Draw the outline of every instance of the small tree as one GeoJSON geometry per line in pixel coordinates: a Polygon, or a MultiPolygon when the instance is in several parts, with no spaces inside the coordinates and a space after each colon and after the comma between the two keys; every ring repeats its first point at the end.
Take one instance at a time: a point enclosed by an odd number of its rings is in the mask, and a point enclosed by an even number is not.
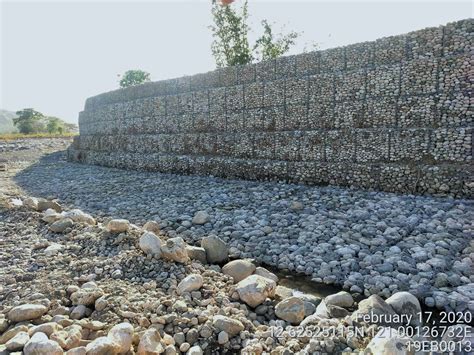
{"type": "Polygon", "coordinates": [[[293,31],[287,34],[278,34],[275,39],[272,28],[266,19],[261,22],[264,29],[264,33],[261,37],[257,39],[254,49],[257,53],[257,57],[261,60],[266,60],[276,58],[281,56],[288,52],[291,47],[295,44],[299,34],[293,31]]]}
{"type": "Polygon", "coordinates": [[[122,76],[119,82],[121,88],[124,88],[139,85],[150,81],[150,75],[149,73],[142,70],[127,70],[122,76]]]}
{"type": "Polygon", "coordinates": [[[240,11],[231,7],[226,3],[214,3],[212,9],[212,13],[214,21],[214,25],[210,27],[213,33],[214,40],[211,47],[212,53],[216,61],[217,66],[221,67],[252,63],[253,58],[251,49],[249,45],[248,37],[249,27],[247,23],[248,17],[248,1],[245,0],[240,11]]]}
{"type": "Polygon", "coordinates": [[[210,26],[213,38],[211,49],[216,62],[217,67],[223,67],[237,65],[248,64],[255,60],[260,61],[275,58],[285,54],[295,43],[299,33],[293,32],[286,34],[280,34],[274,35],[271,25],[265,20],[262,21],[263,29],[263,35],[257,39],[253,48],[249,44],[248,35],[250,30],[247,23],[248,19],[248,0],[244,0],[240,10],[237,7],[233,8],[230,4],[234,2],[233,0],[221,0],[219,3],[213,0],[212,13],[214,24],[210,26]]]}
{"type": "Polygon", "coordinates": [[[64,131],[64,122],[60,119],[56,117],[48,117],[47,119],[47,123],[46,128],[48,132],[48,133],[52,134],[59,133],[57,134],[62,134],[64,131]]]}
{"type": "Polygon", "coordinates": [[[31,108],[27,108],[16,112],[18,117],[13,118],[13,122],[20,132],[25,134],[34,133],[40,132],[44,127],[42,120],[44,119],[44,115],[41,113],[31,108]]]}

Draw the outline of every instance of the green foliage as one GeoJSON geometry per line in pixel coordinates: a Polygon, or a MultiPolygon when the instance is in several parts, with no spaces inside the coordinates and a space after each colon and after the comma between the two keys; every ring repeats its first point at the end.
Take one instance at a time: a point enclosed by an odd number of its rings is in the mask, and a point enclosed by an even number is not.
{"type": "Polygon", "coordinates": [[[47,123],[46,128],[48,133],[53,134],[61,134],[65,131],[64,123],[63,121],[56,117],[48,117],[47,119],[47,123]]]}
{"type": "Polygon", "coordinates": [[[214,39],[211,47],[212,53],[216,61],[218,67],[230,66],[250,63],[253,59],[252,53],[249,44],[248,37],[249,27],[247,23],[248,17],[248,1],[245,0],[240,12],[228,5],[223,5],[215,3],[212,8],[212,14],[214,21],[214,25],[210,26],[214,39]]]}
{"type": "Polygon", "coordinates": [[[13,118],[13,122],[18,129],[20,133],[26,134],[39,132],[43,131],[44,127],[44,123],[41,121],[45,118],[43,114],[31,108],[27,108],[16,112],[17,117],[13,118]]]}
{"type": "Polygon", "coordinates": [[[44,133],[55,134],[62,134],[70,132],[74,132],[78,129],[76,125],[67,123],[59,118],[50,116],[46,116],[39,112],[31,108],[27,108],[16,112],[17,117],[13,118],[13,122],[21,134],[29,134],[27,135],[44,133]]]}
{"type": "Polygon", "coordinates": [[[271,26],[266,19],[261,22],[264,29],[264,32],[261,37],[257,39],[254,49],[261,60],[266,60],[276,58],[281,56],[288,52],[291,47],[295,44],[299,34],[293,31],[287,34],[279,34],[275,37],[271,26]]]}
{"type": "Polygon", "coordinates": [[[150,74],[144,71],[140,70],[127,70],[122,76],[119,82],[119,84],[121,88],[125,88],[142,84],[150,81],[150,74]]]}
{"type": "Polygon", "coordinates": [[[216,62],[217,67],[222,67],[248,64],[254,61],[258,61],[276,58],[285,54],[295,43],[300,34],[293,31],[287,34],[274,34],[271,26],[266,19],[262,21],[263,33],[256,41],[253,47],[250,46],[248,37],[250,29],[248,25],[248,0],[244,0],[240,10],[236,6],[235,8],[229,4],[223,4],[213,1],[212,12],[214,24],[210,26],[213,38],[211,49],[216,62]]]}

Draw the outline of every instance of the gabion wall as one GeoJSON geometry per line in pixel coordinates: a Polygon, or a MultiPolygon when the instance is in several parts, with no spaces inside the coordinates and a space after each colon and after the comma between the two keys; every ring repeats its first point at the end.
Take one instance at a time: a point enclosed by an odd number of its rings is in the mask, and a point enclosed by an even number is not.
{"type": "Polygon", "coordinates": [[[89,98],[79,116],[80,133],[68,153],[71,160],[116,167],[188,174],[211,174],[216,176],[252,179],[270,179],[313,184],[328,184],[409,193],[449,194],[472,197],[474,188],[473,153],[473,112],[472,81],[474,77],[473,61],[474,21],[470,19],[439,27],[342,47],[281,58],[252,65],[225,68],[210,72],[113,91],[89,98]]]}

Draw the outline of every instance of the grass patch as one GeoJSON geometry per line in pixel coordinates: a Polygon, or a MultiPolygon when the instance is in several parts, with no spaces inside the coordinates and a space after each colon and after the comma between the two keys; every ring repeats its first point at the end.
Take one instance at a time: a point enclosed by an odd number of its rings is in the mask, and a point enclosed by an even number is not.
{"type": "Polygon", "coordinates": [[[30,134],[14,133],[3,133],[5,134],[0,134],[0,140],[7,140],[24,139],[28,139],[33,138],[31,139],[52,138],[69,138],[78,135],[78,133],[65,133],[61,134],[39,133],[30,134]]]}

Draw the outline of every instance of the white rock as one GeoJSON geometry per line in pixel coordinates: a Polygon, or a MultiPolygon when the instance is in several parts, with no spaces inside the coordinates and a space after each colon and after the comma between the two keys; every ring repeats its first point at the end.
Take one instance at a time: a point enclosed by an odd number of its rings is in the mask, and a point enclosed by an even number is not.
{"type": "Polygon", "coordinates": [[[178,294],[182,294],[186,292],[190,292],[198,290],[202,287],[203,283],[203,279],[201,275],[197,274],[191,274],[186,277],[178,284],[177,288],[178,294]]]}
{"type": "Polygon", "coordinates": [[[151,232],[146,232],[140,237],[139,244],[140,248],[144,253],[149,254],[150,254],[156,257],[160,257],[162,252],[161,249],[161,242],[160,238],[153,233],[151,232]]]}
{"type": "Polygon", "coordinates": [[[60,251],[64,249],[64,246],[60,244],[56,243],[53,243],[47,247],[44,251],[45,255],[48,256],[53,256],[60,252],[60,251]]]}
{"type": "Polygon", "coordinates": [[[115,343],[111,338],[107,337],[99,337],[89,343],[86,347],[87,355],[115,355],[119,353],[121,348],[119,344],[115,343]]]}
{"type": "Polygon", "coordinates": [[[203,353],[203,352],[200,346],[196,345],[194,346],[193,346],[185,353],[188,355],[202,355],[203,353]]]}
{"type": "Polygon", "coordinates": [[[235,260],[228,263],[222,267],[222,273],[223,273],[232,277],[235,283],[239,282],[252,274],[256,269],[255,265],[249,260],[235,260]]]}
{"type": "Polygon", "coordinates": [[[128,220],[124,219],[113,219],[108,222],[107,226],[107,230],[112,233],[120,233],[128,231],[129,227],[130,227],[130,223],[128,220]]]}
{"type": "Polygon", "coordinates": [[[240,299],[246,303],[250,306],[255,308],[262,303],[269,297],[273,297],[275,293],[276,285],[275,281],[258,275],[252,275],[239,282],[236,286],[236,291],[238,292],[240,299]]]}
{"type": "Polygon", "coordinates": [[[416,326],[421,324],[421,306],[418,300],[415,296],[408,292],[397,292],[387,299],[385,302],[392,307],[397,314],[402,315],[406,315],[411,316],[411,320],[410,324],[416,326]]]}
{"type": "Polygon", "coordinates": [[[192,220],[192,222],[193,224],[202,225],[210,221],[210,217],[208,213],[205,211],[197,211],[192,220]]]}
{"type": "Polygon", "coordinates": [[[174,237],[176,238],[171,238],[166,241],[161,247],[163,257],[177,262],[184,263],[189,260],[186,248],[186,244],[181,237],[174,237]]]}
{"type": "Polygon", "coordinates": [[[24,348],[24,355],[63,355],[63,350],[59,344],[55,341],[49,340],[45,333],[38,332],[33,335],[24,348]]]}
{"type": "Polygon", "coordinates": [[[22,331],[16,334],[16,335],[6,342],[5,346],[7,350],[12,351],[17,351],[22,350],[25,345],[29,340],[29,336],[27,332],[22,331]]]}
{"type": "Polygon", "coordinates": [[[96,287],[95,288],[91,288],[85,287],[87,288],[82,288],[72,294],[71,295],[71,300],[74,305],[84,305],[86,306],[93,305],[98,298],[102,296],[103,296],[103,292],[100,288],[96,287]]]}
{"type": "Polygon", "coordinates": [[[120,352],[127,352],[130,348],[132,344],[134,332],[133,326],[129,323],[124,322],[116,325],[111,328],[108,335],[112,340],[120,346],[120,352]]]}
{"type": "Polygon", "coordinates": [[[157,355],[163,353],[164,351],[163,345],[161,343],[161,337],[159,332],[154,328],[150,328],[145,331],[140,340],[137,351],[137,355],[157,355]]]}
{"type": "Polygon", "coordinates": [[[85,346],[82,346],[68,350],[65,354],[66,355],[86,355],[87,353],[86,347],[85,346]]]}
{"type": "Polygon", "coordinates": [[[227,332],[223,331],[220,331],[218,335],[218,343],[222,345],[226,344],[229,340],[229,336],[227,332]]]}
{"type": "Polygon", "coordinates": [[[10,321],[15,323],[28,320],[32,320],[40,317],[47,312],[47,308],[43,305],[31,304],[22,304],[24,305],[17,306],[11,309],[8,314],[8,318],[10,321]]]}
{"type": "Polygon", "coordinates": [[[54,210],[53,209],[49,209],[45,211],[42,217],[42,220],[48,223],[53,223],[65,217],[63,217],[63,216],[54,210]]]}
{"type": "Polygon", "coordinates": [[[353,298],[350,293],[349,293],[345,291],[341,291],[337,293],[327,296],[324,300],[326,304],[327,305],[331,305],[340,307],[347,308],[352,306],[354,302],[353,298]]]}
{"type": "Polygon", "coordinates": [[[412,340],[407,337],[402,337],[395,329],[391,328],[382,328],[370,342],[367,347],[365,351],[371,351],[371,354],[390,355],[409,355],[414,354],[414,348],[408,349],[408,343],[412,340]]]}
{"type": "Polygon", "coordinates": [[[160,227],[158,222],[154,221],[147,221],[143,227],[144,230],[147,231],[154,233],[156,235],[158,235],[160,232],[160,227]]]}
{"type": "Polygon", "coordinates": [[[38,210],[38,199],[34,197],[27,197],[23,202],[25,206],[33,210],[38,210]]]}
{"type": "Polygon", "coordinates": [[[95,225],[96,223],[95,219],[90,215],[83,212],[82,210],[78,209],[75,209],[62,213],[64,217],[69,218],[74,222],[83,223],[91,225],[95,225]]]}

